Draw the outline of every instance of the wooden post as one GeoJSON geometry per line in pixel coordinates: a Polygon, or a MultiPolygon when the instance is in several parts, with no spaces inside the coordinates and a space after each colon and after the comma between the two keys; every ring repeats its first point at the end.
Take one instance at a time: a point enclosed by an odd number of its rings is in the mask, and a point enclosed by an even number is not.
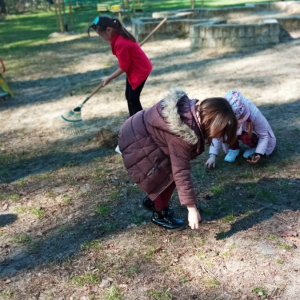
{"type": "Polygon", "coordinates": [[[59,14],[60,26],[61,32],[64,33],[64,26],[62,18],[61,9],[61,0],[58,0],[58,10],[59,14]]]}
{"type": "Polygon", "coordinates": [[[70,23],[72,30],[74,30],[73,21],[72,6],[72,4],[71,0],[69,0],[69,7],[70,19],[70,23]]]}

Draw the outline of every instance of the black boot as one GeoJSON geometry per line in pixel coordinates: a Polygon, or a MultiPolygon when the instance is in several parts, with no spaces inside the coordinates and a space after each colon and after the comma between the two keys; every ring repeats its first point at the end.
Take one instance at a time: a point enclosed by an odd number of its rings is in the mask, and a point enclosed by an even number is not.
{"type": "Polygon", "coordinates": [[[182,220],[174,218],[173,216],[170,216],[168,207],[167,209],[159,210],[154,210],[151,219],[152,222],[157,225],[163,227],[167,229],[176,230],[182,230],[185,226],[184,222],[182,220]]]}
{"type": "MultiPolygon", "coordinates": [[[[148,197],[147,196],[142,200],[142,204],[143,208],[147,210],[152,212],[155,211],[154,201],[153,201],[148,197]]],[[[170,204],[168,207],[168,213],[170,217],[173,217],[174,215],[174,211],[170,204]]]]}

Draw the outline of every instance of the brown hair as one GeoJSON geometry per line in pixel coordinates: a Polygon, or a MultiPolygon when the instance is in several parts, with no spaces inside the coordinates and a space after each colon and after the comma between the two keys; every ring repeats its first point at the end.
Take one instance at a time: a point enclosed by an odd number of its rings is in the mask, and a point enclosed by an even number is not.
{"type": "Polygon", "coordinates": [[[230,105],[226,99],[222,98],[209,98],[201,102],[199,106],[199,115],[201,123],[201,128],[204,133],[205,138],[208,142],[210,146],[213,138],[222,138],[224,143],[232,144],[236,141],[237,125],[237,120],[235,115],[230,105]]]}
{"type": "Polygon", "coordinates": [[[112,18],[111,18],[107,16],[100,16],[97,24],[92,24],[88,29],[88,35],[90,35],[89,33],[91,28],[95,30],[96,32],[100,32],[107,31],[105,30],[109,27],[115,29],[119,35],[121,35],[123,38],[131,40],[135,42],[136,42],[136,40],[134,36],[129,32],[127,31],[119,20],[120,19],[112,18]]]}
{"type": "Polygon", "coordinates": [[[253,126],[252,122],[250,121],[248,125],[248,137],[250,138],[252,136],[253,126]]]}

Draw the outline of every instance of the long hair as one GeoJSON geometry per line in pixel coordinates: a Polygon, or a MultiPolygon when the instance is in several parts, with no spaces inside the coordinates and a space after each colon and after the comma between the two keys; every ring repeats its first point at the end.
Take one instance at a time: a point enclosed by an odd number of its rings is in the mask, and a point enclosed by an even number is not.
{"type": "Polygon", "coordinates": [[[252,136],[253,126],[252,121],[250,121],[248,125],[248,137],[250,138],[252,136]]]}
{"type": "Polygon", "coordinates": [[[100,32],[107,31],[105,30],[109,27],[115,29],[117,33],[123,37],[123,38],[131,40],[135,42],[136,42],[136,40],[134,36],[129,32],[127,31],[119,20],[120,19],[112,18],[111,18],[107,16],[100,16],[97,24],[92,24],[88,29],[88,35],[90,35],[90,30],[91,28],[95,30],[96,32],[100,32]]]}
{"type": "Polygon", "coordinates": [[[201,128],[204,133],[205,138],[211,146],[213,138],[222,138],[224,143],[232,144],[236,141],[237,127],[237,120],[235,115],[230,105],[226,99],[222,98],[209,98],[201,102],[199,106],[199,115],[201,124],[201,128]]]}

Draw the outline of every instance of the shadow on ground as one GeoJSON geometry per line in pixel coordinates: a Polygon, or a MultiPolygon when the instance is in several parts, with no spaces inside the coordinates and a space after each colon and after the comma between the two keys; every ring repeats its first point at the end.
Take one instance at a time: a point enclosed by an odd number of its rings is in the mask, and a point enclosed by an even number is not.
{"type": "Polygon", "coordinates": [[[19,217],[15,214],[2,214],[4,215],[0,215],[0,228],[6,226],[7,226],[15,222],[18,218],[19,217]]]}

